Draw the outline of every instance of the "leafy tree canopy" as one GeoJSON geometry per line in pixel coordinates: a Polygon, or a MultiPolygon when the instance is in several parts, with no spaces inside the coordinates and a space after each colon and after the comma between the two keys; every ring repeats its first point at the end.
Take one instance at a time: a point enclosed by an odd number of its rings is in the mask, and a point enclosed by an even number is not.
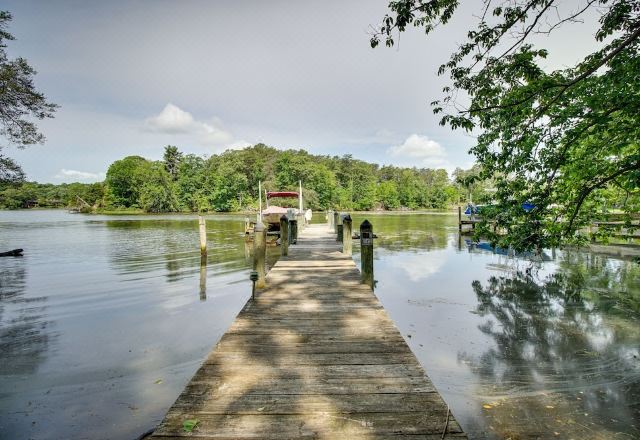
{"type": "MultiPolygon", "coordinates": [[[[479,229],[501,245],[524,249],[558,245],[576,239],[576,232],[592,218],[602,192],[614,186],[628,196],[637,197],[640,189],[640,0],[577,0],[573,3],[554,0],[507,0],[499,2],[483,0],[475,23],[468,31],[466,39],[437,72],[450,77],[450,84],[443,89],[444,97],[432,102],[434,113],[442,115],[441,124],[479,134],[471,150],[481,166],[481,177],[495,179],[495,204],[491,217],[507,235],[498,237],[487,227],[479,229]],[[531,41],[536,34],[551,34],[563,24],[585,21],[579,26],[590,26],[589,21],[594,15],[600,18],[593,22],[594,50],[574,65],[556,70],[545,69],[544,61],[550,52],[531,41]],[[524,202],[534,203],[535,207],[530,213],[521,209],[524,202]]],[[[427,34],[448,23],[458,11],[458,0],[399,0],[388,3],[390,11],[371,38],[372,48],[382,42],[393,47],[397,34],[410,26],[420,28],[427,34]]],[[[634,212],[634,203],[621,206],[628,213],[634,212]]]]}
{"type": "MultiPolygon", "coordinates": [[[[38,130],[32,119],[42,119],[52,117],[57,105],[48,102],[43,94],[37,91],[33,83],[33,78],[36,72],[27,62],[24,58],[9,59],[6,53],[7,41],[15,39],[7,30],[7,26],[12,17],[8,11],[0,11],[0,135],[10,144],[23,148],[29,145],[44,142],[45,138],[38,130]]],[[[21,167],[13,160],[2,153],[3,148],[7,146],[0,144],[0,183],[22,181],[24,177],[21,167]]]]}

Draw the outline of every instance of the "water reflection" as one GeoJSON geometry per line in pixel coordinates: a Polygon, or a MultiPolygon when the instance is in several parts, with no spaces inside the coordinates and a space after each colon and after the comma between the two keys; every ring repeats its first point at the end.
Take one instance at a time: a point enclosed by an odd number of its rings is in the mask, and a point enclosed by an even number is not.
{"type": "Polygon", "coordinates": [[[487,282],[473,281],[472,287],[478,301],[475,311],[485,321],[477,328],[494,341],[494,345],[479,356],[469,356],[462,349],[458,356],[479,377],[480,393],[486,396],[483,412],[489,426],[501,438],[548,437],[551,433],[562,438],[637,438],[640,434],[637,422],[640,418],[640,371],[639,352],[640,328],[634,311],[638,311],[637,284],[639,278],[637,264],[606,259],[598,256],[575,252],[562,254],[558,271],[540,278],[518,271],[508,275],[490,277],[487,282]]]}
{"type": "Polygon", "coordinates": [[[55,335],[50,329],[50,323],[46,318],[46,307],[47,298],[43,296],[30,296],[26,295],[27,260],[21,258],[4,258],[2,268],[0,272],[0,360],[0,375],[27,373],[31,374],[44,362],[55,335]]]}
{"type": "Polygon", "coordinates": [[[206,285],[207,271],[206,258],[202,258],[200,266],[199,289],[199,297],[201,301],[206,301],[207,296],[206,291],[206,285]]]}
{"type": "MultiPolygon", "coordinates": [[[[205,266],[200,261],[196,216],[163,216],[109,217],[74,215],[54,211],[0,212],[2,248],[28,247],[24,260],[0,259],[0,438],[134,438],[158,422],[250,295],[251,243],[243,240],[243,216],[207,216],[209,252],[205,266]]],[[[640,317],[640,269],[638,265],[583,252],[558,252],[556,261],[536,263],[469,248],[458,239],[456,217],[430,214],[384,215],[366,214],[379,238],[375,241],[376,293],[456,416],[472,438],[638,438],[640,317]]],[[[267,264],[272,266],[281,249],[268,246],[267,264]]],[[[355,214],[355,229],[366,217],[355,214]]],[[[353,258],[359,258],[356,240],[353,258]]]]}
{"type": "MultiPolygon", "coordinates": [[[[161,263],[166,270],[162,271],[168,282],[176,282],[199,272],[201,264],[198,243],[197,219],[155,220],[142,220],[112,220],[105,223],[111,235],[110,259],[115,268],[124,273],[144,273],[158,269],[161,263]]],[[[237,257],[243,253],[242,223],[231,221],[209,221],[207,235],[210,244],[206,262],[214,274],[235,271],[246,266],[237,257]]]]}
{"type": "MultiPolygon", "coordinates": [[[[413,214],[395,215],[381,215],[357,213],[352,215],[354,231],[358,231],[361,223],[367,218],[372,224],[374,232],[377,236],[374,247],[390,252],[429,251],[447,248],[452,227],[451,217],[444,215],[417,215],[413,214]]],[[[357,239],[353,245],[359,245],[357,239]]]]}

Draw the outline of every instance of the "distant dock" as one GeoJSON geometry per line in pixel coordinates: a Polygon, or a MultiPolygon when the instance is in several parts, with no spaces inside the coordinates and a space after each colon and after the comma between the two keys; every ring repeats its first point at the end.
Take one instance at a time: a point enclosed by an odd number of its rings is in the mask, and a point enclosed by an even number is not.
{"type": "Polygon", "coordinates": [[[187,437],[202,439],[382,439],[458,439],[467,438],[398,330],[368,285],[361,283],[361,275],[351,257],[342,253],[342,245],[326,224],[308,226],[300,231],[297,244],[289,247],[288,256],[282,256],[266,277],[267,287],[257,292],[255,300],[249,300],[169,411],[151,438],[160,439],[187,437]],[[197,422],[190,433],[185,421],[197,422]]]}

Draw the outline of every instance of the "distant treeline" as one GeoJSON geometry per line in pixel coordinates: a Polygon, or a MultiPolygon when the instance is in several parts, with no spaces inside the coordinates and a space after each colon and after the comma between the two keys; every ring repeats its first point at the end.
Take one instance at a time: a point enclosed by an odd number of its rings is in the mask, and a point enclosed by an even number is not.
{"type": "Polygon", "coordinates": [[[467,199],[471,190],[474,201],[478,202],[488,198],[487,184],[480,184],[473,179],[479,170],[456,170],[452,179],[444,169],[384,167],[355,159],[351,155],[337,156],[312,155],[303,150],[280,150],[260,144],[240,150],[231,150],[206,158],[190,154],[185,155],[173,146],[166,146],[163,160],[153,161],[137,156],[128,156],[110,165],[104,182],[91,184],[74,183],[57,185],[28,182],[0,188],[0,207],[12,209],[36,206],[43,207],[77,206],[81,199],[96,210],[124,210],[139,209],[147,212],[210,211],[237,211],[257,208],[259,180],[267,190],[297,190],[299,180],[303,182],[305,206],[314,209],[327,209],[332,208],[354,210],[391,209],[443,209],[467,199]]]}

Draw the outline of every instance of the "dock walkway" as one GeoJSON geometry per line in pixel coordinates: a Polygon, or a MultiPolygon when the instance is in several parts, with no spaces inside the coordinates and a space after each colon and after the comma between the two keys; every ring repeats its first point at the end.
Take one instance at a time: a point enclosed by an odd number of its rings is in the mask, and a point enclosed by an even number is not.
{"type": "Polygon", "coordinates": [[[151,438],[160,439],[184,437],[226,439],[289,439],[306,438],[329,439],[378,439],[383,438],[460,439],[466,437],[392,321],[368,286],[360,283],[360,273],[351,257],[342,254],[333,234],[329,232],[326,225],[311,225],[302,230],[297,245],[289,247],[289,256],[280,258],[267,275],[267,288],[257,293],[255,301],[248,302],[169,411],[151,438]],[[188,419],[198,419],[197,427],[190,433],[183,430],[183,422],[188,419]]]}

